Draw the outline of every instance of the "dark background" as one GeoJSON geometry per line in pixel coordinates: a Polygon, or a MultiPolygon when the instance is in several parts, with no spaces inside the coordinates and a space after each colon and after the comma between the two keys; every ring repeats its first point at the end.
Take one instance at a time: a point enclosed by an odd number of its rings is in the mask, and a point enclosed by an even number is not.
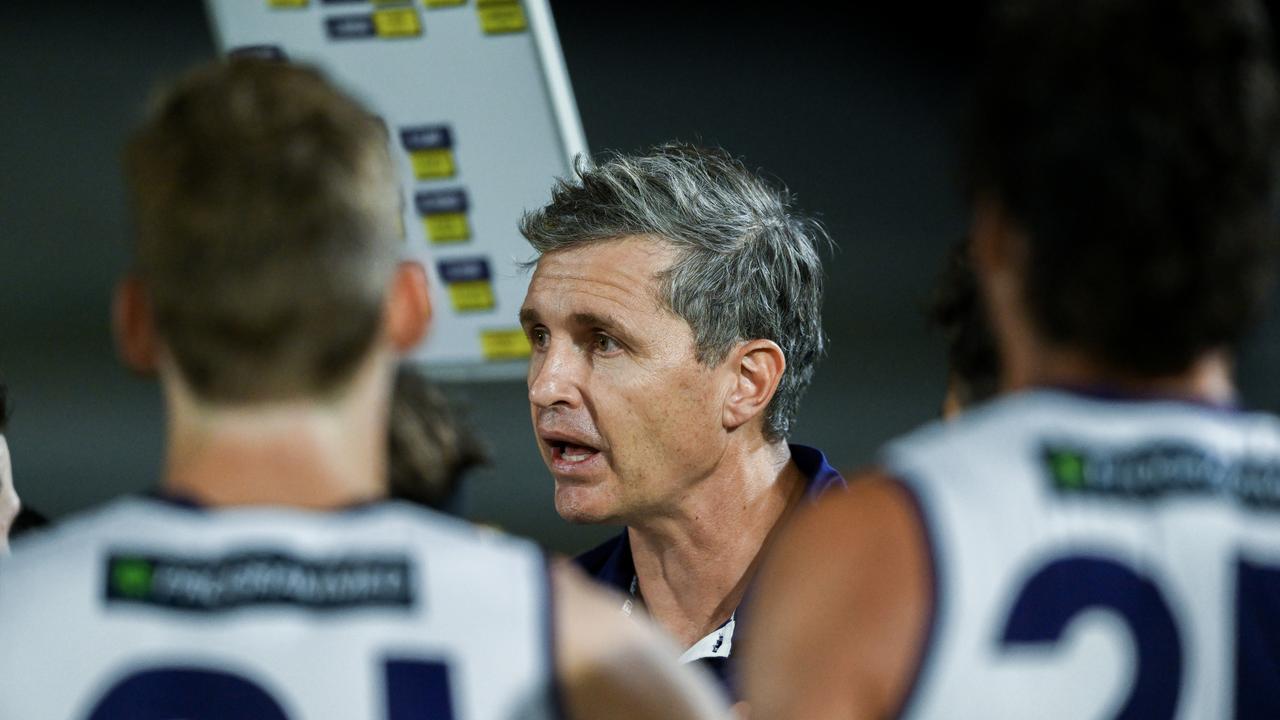
{"type": "MultiPolygon", "coordinates": [[[[984,2],[851,9],[852,5],[711,3],[666,0],[626,3],[551,1],[590,148],[635,150],[673,138],[721,145],[789,185],[803,208],[822,218],[838,246],[830,256],[825,321],[832,347],[809,392],[793,439],[818,446],[845,469],[869,462],[878,443],[936,415],[943,391],[943,349],[921,311],[947,248],[964,234],[967,216],[955,181],[954,150],[984,2]]],[[[202,5],[196,0],[63,2],[9,4],[0,29],[0,378],[9,384],[14,413],[9,433],[18,488],[30,505],[58,516],[154,483],[160,466],[163,428],[159,392],[152,382],[130,376],[114,362],[107,314],[112,284],[127,265],[129,232],[117,157],[124,137],[139,116],[150,87],[215,54],[202,5]]],[[[492,444],[497,463],[473,476],[462,503],[468,514],[535,537],[561,550],[579,549],[607,531],[565,526],[551,508],[551,481],[535,452],[523,382],[450,386],[492,444]]],[[[1280,399],[1268,376],[1280,354],[1278,330],[1268,327],[1252,343],[1242,365],[1248,402],[1276,408],[1280,399]]]]}

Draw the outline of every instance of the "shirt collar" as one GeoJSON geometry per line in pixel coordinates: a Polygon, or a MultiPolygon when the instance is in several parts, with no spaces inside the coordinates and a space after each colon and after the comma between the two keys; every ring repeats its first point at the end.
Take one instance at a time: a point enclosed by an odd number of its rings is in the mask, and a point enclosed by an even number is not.
{"type": "MultiPolygon", "coordinates": [[[[589,575],[601,582],[624,593],[628,593],[635,575],[635,568],[630,546],[629,534],[625,528],[621,533],[595,548],[577,556],[574,561],[589,575]]],[[[806,479],[806,499],[812,503],[823,493],[835,487],[845,488],[845,481],[820,450],[806,445],[790,444],[791,458],[806,479]]]]}
{"type": "MultiPolygon", "coordinates": [[[[578,556],[575,560],[582,569],[597,580],[630,596],[636,574],[628,533],[625,527],[621,533],[603,544],[578,556]]],[[[806,500],[814,503],[822,493],[833,488],[844,488],[846,484],[842,476],[828,461],[822,452],[810,446],[790,444],[791,458],[806,479],[806,500]]],[[[724,657],[730,654],[736,623],[736,613],[728,621],[687,650],[681,660],[686,662],[713,657],[724,657]]]]}

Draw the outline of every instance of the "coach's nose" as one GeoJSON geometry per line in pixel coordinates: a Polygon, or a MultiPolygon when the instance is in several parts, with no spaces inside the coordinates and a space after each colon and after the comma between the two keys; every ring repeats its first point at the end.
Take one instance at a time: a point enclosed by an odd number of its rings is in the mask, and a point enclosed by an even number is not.
{"type": "Polygon", "coordinates": [[[580,355],[572,343],[552,341],[542,352],[535,352],[530,364],[528,384],[529,400],[532,405],[541,408],[557,406],[578,407],[583,403],[581,387],[585,371],[580,355]]]}

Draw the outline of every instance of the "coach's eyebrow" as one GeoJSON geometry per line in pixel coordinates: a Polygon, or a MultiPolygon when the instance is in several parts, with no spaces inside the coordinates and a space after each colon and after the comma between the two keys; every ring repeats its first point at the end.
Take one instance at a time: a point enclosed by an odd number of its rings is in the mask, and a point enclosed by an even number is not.
{"type": "Polygon", "coordinates": [[[570,321],[577,326],[596,328],[627,336],[631,336],[630,326],[622,320],[614,316],[589,312],[578,312],[570,315],[570,321]]]}
{"type": "Polygon", "coordinates": [[[520,310],[519,315],[519,321],[522,326],[527,327],[538,323],[541,321],[541,317],[537,310],[529,307],[525,307],[520,310]]]}

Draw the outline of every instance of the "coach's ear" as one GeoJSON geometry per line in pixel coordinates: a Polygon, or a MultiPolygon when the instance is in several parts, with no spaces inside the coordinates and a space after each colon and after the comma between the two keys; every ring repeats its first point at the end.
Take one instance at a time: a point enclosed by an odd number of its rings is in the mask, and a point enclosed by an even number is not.
{"type": "Polygon", "coordinates": [[[426,270],[420,263],[413,261],[400,262],[396,270],[386,310],[388,332],[396,349],[403,354],[419,344],[426,335],[431,319],[431,307],[426,270]]]}
{"type": "Polygon", "coordinates": [[[734,429],[763,414],[775,394],[786,367],[785,354],[775,342],[764,339],[757,339],[742,344],[735,349],[727,360],[726,369],[734,373],[732,386],[725,400],[723,420],[726,428],[734,429]]]}
{"type": "Polygon", "coordinates": [[[142,375],[152,375],[156,371],[159,344],[154,323],[150,300],[140,279],[134,275],[126,275],[116,286],[113,299],[112,314],[113,331],[118,357],[127,368],[142,375]]]}

